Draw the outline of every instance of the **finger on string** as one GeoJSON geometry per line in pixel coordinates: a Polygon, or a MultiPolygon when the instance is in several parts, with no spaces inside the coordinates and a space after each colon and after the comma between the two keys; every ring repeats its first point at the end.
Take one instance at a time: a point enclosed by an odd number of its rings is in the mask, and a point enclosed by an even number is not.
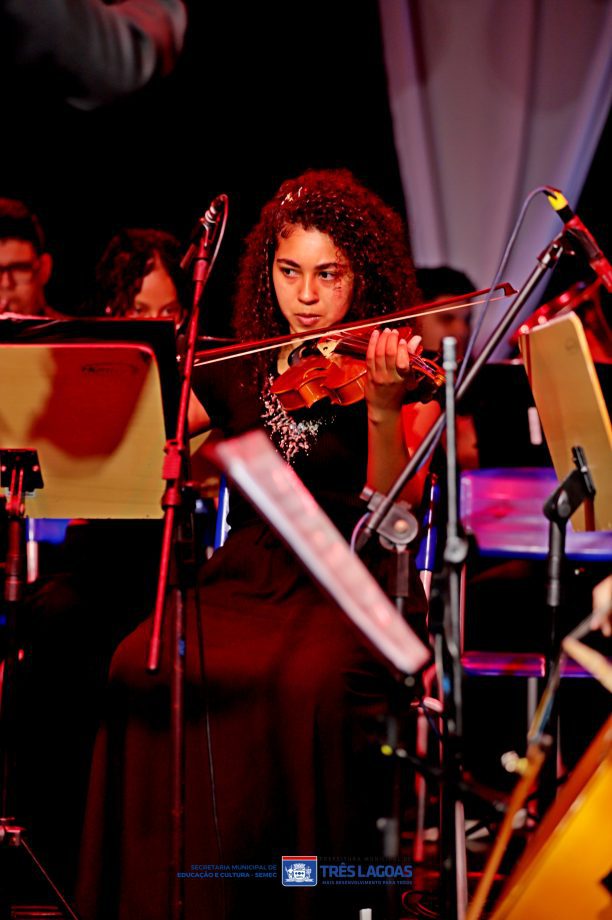
{"type": "Polygon", "coordinates": [[[377,352],[380,346],[380,342],[381,334],[380,330],[375,330],[370,337],[366,354],[366,365],[370,379],[373,379],[377,373],[377,352]]]}
{"type": "Polygon", "coordinates": [[[396,357],[399,339],[399,334],[397,329],[391,329],[386,339],[384,350],[385,356],[392,359],[396,357]]]}
{"type": "Polygon", "coordinates": [[[413,335],[408,342],[408,347],[409,351],[413,354],[417,353],[422,341],[422,337],[419,335],[413,335]]]}
{"type": "Polygon", "coordinates": [[[394,337],[390,328],[385,328],[382,332],[376,344],[374,357],[374,361],[372,369],[375,376],[383,375],[387,369],[387,350],[390,344],[392,345],[394,337]]]}
{"type": "Polygon", "coordinates": [[[366,354],[366,359],[368,363],[373,364],[377,345],[378,341],[380,337],[380,330],[375,329],[371,334],[368,344],[366,354]]]}
{"type": "Polygon", "coordinates": [[[410,371],[410,353],[409,345],[405,338],[400,338],[398,344],[396,366],[401,375],[410,371]]]}

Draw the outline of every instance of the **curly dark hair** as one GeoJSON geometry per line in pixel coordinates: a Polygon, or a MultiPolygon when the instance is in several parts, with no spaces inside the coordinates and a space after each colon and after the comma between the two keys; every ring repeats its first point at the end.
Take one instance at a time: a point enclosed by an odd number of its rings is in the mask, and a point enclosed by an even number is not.
{"type": "Polygon", "coordinates": [[[185,303],[184,298],[186,278],[180,267],[180,245],[178,240],[169,233],[154,229],[125,228],[118,232],[109,242],[96,267],[96,287],[94,308],[96,313],[114,316],[124,316],[131,308],[135,298],[142,286],[143,279],[154,267],[155,253],[174,282],[181,303],[185,303]]]}
{"type": "Polygon", "coordinates": [[[365,187],[346,169],[333,170],[308,170],[296,178],[283,182],[275,196],[263,207],[259,221],[246,238],[245,250],[240,263],[234,309],[234,327],[237,337],[243,341],[280,335],[286,332],[286,321],[280,311],[274,292],[271,274],[274,255],[282,229],[291,224],[327,233],[348,261],[355,278],[353,300],[347,319],[352,320],[394,312],[418,303],[418,293],[403,220],[374,193],[365,187]]]}

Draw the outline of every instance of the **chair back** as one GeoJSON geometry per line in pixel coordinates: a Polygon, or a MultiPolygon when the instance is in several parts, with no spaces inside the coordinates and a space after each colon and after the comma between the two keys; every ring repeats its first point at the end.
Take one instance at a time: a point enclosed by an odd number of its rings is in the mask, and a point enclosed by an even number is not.
{"type": "Polygon", "coordinates": [[[229,500],[229,490],[226,478],[223,474],[219,482],[219,487],[217,503],[217,510],[213,547],[214,551],[224,544],[230,529],[228,522],[229,500]]]}
{"type": "Polygon", "coordinates": [[[435,473],[430,473],[427,480],[421,534],[415,561],[428,601],[430,596],[433,572],[435,568],[438,533],[438,512],[440,491],[439,476],[435,473]]]}
{"type": "MultiPolygon", "coordinates": [[[[431,580],[435,565],[438,530],[437,513],[439,502],[440,487],[437,474],[431,472],[427,481],[421,532],[416,558],[416,566],[418,570],[428,598],[430,591],[431,580]]],[[[226,478],[223,474],[220,478],[217,505],[217,512],[213,548],[218,549],[225,541],[230,529],[227,519],[229,507],[229,490],[226,478]]]]}

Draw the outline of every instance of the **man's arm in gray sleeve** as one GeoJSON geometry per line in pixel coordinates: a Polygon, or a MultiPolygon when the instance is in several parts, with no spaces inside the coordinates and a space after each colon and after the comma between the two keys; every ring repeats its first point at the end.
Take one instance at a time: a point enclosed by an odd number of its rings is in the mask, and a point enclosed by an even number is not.
{"type": "Polygon", "coordinates": [[[63,79],[71,102],[81,108],[90,108],[142,88],[156,75],[164,75],[172,69],[182,47],[187,20],[186,9],[182,0],[127,0],[108,6],[100,0],[0,0],[0,22],[6,17],[16,38],[17,46],[15,52],[18,63],[26,66],[43,64],[63,79]]]}

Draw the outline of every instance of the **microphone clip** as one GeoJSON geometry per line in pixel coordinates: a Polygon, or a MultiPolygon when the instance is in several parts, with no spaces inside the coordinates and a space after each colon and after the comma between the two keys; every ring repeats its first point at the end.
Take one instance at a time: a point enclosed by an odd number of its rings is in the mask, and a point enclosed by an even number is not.
{"type": "Polygon", "coordinates": [[[225,224],[227,217],[227,211],[228,197],[224,193],[214,198],[203,216],[199,218],[192,232],[187,250],[180,263],[181,270],[187,271],[194,259],[210,262],[215,251],[219,236],[220,227],[225,224]]]}

